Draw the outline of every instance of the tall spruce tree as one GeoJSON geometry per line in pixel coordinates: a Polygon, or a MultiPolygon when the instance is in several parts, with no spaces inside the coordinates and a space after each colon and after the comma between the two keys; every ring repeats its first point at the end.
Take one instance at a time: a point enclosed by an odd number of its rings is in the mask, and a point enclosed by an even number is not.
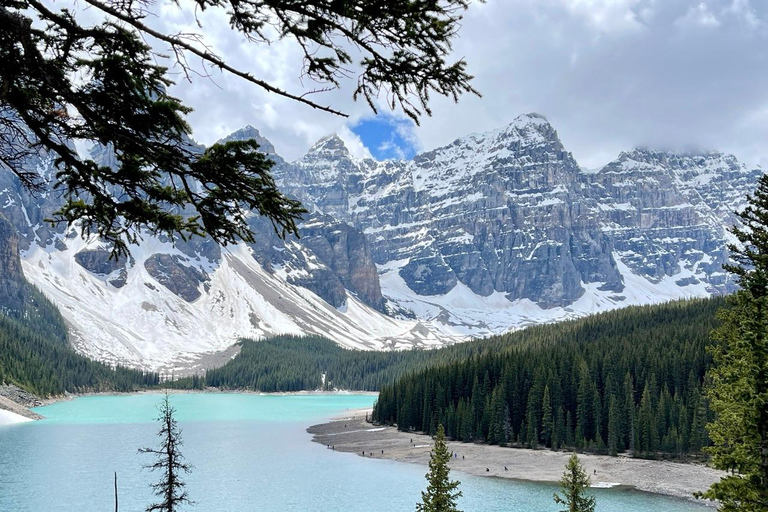
{"type": "Polygon", "coordinates": [[[141,448],[139,452],[153,455],[157,459],[153,463],[143,466],[152,471],[160,471],[162,475],[160,480],[152,486],[155,495],[159,497],[160,501],[150,505],[146,508],[146,512],[178,512],[180,506],[192,503],[185,489],[186,485],[181,478],[182,473],[189,473],[193,467],[189,464],[184,462],[184,457],[179,449],[182,445],[181,431],[174,416],[176,411],[172,406],[168,392],[166,392],[159,407],[159,415],[157,419],[161,426],[157,436],[161,439],[159,448],[141,448]]]}
{"type": "Polygon", "coordinates": [[[451,458],[451,454],[446,445],[443,425],[439,423],[429,464],[429,471],[426,476],[428,483],[427,490],[422,492],[422,501],[416,505],[416,512],[460,512],[455,501],[463,494],[458,489],[460,481],[450,481],[449,476],[450,469],[447,465],[451,458]]]}
{"type": "Polygon", "coordinates": [[[469,0],[358,0],[338,1],[316,0],[205,0],[152,2],[113,0],[83,0],[89,14],[38,0],[6,0],[0,6],[0,160],[31,190],[49,186],[23,165],[28,156],[42,149],[56,157],[56,184],[66,204],[52,216],[52,222],[81,222],[86,234],[92,231],[112,244],[116,256],[127,251],[127,243],[138,241],[142,229],[182,237],[205,234],[222,243],[254,239],[247,212],[252,210],[271,219],[280,235],[296,231],[295,222],[303,211],[298,203],[280,194],[269,172],[272,165],[253,140],[217,144],[200,153],[194,149],[185,117],[191,110],[167,92],[172,83],[167,67],[175,67],[186,78],[216,70],[239,78],[264,91],[329,113],[345,116],[343,112],[319,102],[318,94],[339,88],[350,77],[355,99],[363,98],[375,112],[378,97],[415,120],[430,112],[428,100],[436,94],[457,100],[462,93],[474,93],[464,60],[452,60],[451,47],[469,0]],[[253,47],[254,54],[277,40],[291,41],[303,52],[303,70],[296,69],[298,87],[292,91],[265,80],[249,69],[237,68],[207,45],[202,33],[164,31],[151,22],[165,8],[194,13],[201,30],[234,30],[253,47]],[[73,140],[97,142],[115,151],[117,169],[78,157],[73,140]],[[204,21],[195,14],[203,10],[221,13],[204,21]],[[202,63],[197,69],[189,66],[192,61],[202,63]]]}
{"type": "Polygon", "coordinates": [[[567,506],[562,512],[594,512],[596,504],[595,496],[588,496],[584,493],[590,484],[590,479],[579,460],[578,456],[574,452],[569,459],[564,473],[560,483],[562,487],[562,497],[556,493],[553,496],[555,503],[567,506]]]}
{"type": "Polygon", "coordinates": [[[716,416],[707,426],[713,445],[707,449],[712,455],[712,464],[717,468],[730,472],[701,496],[720,502],[719,510],[726,512],[768,512],[768,325],[766,315],[768,308],[768,175],[760,179],[756,192],[748,197],[748,206],[739,214],[744,228],[735,227],[731,230],[741,244],[729,246],[736,264],[725,267],[737,276],[741,289],[729,302],[729,306],[719,314],[723,325],[714,332],[715,343],[711,349],[715,365],[710,371],[706,395],[716,416]]]}
{"type": "Polygon", "coordinates": [[[554,426],[551,402],[549,387],[547,384],[544,390],[542,401],[542,434],[545,445],[550,447],[554,445],[552,441],[554,433],[554,426]]]}

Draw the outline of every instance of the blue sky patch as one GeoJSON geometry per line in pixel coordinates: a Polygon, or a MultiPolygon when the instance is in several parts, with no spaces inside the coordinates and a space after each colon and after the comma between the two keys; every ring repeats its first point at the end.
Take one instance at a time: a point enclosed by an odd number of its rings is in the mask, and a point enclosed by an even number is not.
{"type": "Polygon", "coordinates": [[[411,120],[398,118],[388,115],[380,115],[373,118],[362,119],[355,125],[349,128],[358,136],[376,160],[397,159],[410,160],[417,153],[416,140],[414,131],[415,125],[411,120]]]}

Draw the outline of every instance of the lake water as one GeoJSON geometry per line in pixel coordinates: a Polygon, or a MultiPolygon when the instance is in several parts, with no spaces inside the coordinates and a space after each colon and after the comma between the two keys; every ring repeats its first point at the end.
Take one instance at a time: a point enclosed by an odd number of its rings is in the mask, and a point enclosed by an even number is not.
{"type": "MultiPolygon", "coordinates": [[[[352,454],[335,453],[311,441],[305,427],[348,410],[371,406],[373,395],[320,395],[264,396],[248,394],[181,394],[171,397],[183,432],[183,453],[196,468],[186,478],[188,492],[196,504],[183,510],[206,512],[306,511],[371,512],[413,511],[425,483],[425,467],[385,460],[365,459],[352,454]]],[[[38,422],[0,427],[0,512],[108,512],[114,510],[113,471],[118,472],[120,512],[141,512],[153,499],[149,485],[160,476],[140,468],[152,458],[136,452],[138,448],[157,445],[155,416],[160,395],[144,394],[140,395],[86,397],[35,409],[48,418],[38,422]]],[[[517,511],[522,512],[559,511],[551,497],[557,486],[484,478],[453,472],[453,476],[462,481],[460,507],[467,512],[517,511]]],[[[596,490],[599,512],[700,512],[708,510],[694,503],[627,490],[596,490]]]]}

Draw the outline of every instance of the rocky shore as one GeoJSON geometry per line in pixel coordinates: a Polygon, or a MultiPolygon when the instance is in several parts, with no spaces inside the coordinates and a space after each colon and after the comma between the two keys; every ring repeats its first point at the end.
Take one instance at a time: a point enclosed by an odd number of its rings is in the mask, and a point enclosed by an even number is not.
{"type": "Polygon", "coordinates": [[[29,410],[28,408],[43,405],[43,401],[36,396],[16,386],[10,385],[0,385],[0,410],[9,412],[27,419],[34,420],[41,419],[42,416],[29,410]]]}
{"type": "MultiPolygon", "coordinates": [[[[694,464],[584,454],[579,456],[590,474],[594,487],[628,486],[643,491],[682,498],[691,499],[694,492],[706,490],[712,483],[720,479],[723,473],[702,465],[694,464]]],[[[423,434],[401,432],[392,427],[381,427],[366,422],[366,411],[357,411],[346,417],[310,427],[306,430],[313,435],[313,441],[331,447],[336,451],[355,453],[359,456],[390,459],[427,466],[433,439],[423,434]]],[[[449,447],[456,455],[451,462],[451,469],[475,475],[545,482],[557,482],[561,477],[570,453],[545,450],[531,450],[458,442],[449,442],[449,447]]]]}

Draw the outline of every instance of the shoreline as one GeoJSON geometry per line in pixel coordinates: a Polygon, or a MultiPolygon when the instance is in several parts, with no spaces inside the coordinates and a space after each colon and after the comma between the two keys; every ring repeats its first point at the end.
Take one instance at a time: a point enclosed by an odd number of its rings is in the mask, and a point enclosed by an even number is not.
{"type": "MultiPolygon", "coordinates": [[[[36,400],[40,402],[32,407],[39,407],[72,400],[83,397],[112,396],[130,396],[148,394],[162,394],[168,391],[170,395],[181,394],[248,394],[264,396],[295,396],[318,395],[365,395],[376,396],[379,392],[364,391],[342,390],[327,391],[321,390],[311,390],[276,392],[265,392],[246,389],[224,389],[211,387],[203,389],[175,389],[171,388],[145,389],[125,392],[113,391],[73,393],[69,393],[36,400]]],[[[16,402],[19,406],[24,407],[24,406],[16,402]]],[[[31,411],[32,414],[37,414],[31,411]]]]}
{"type": "MultiPolygon", "coordinates": [[[[636,459],[624,456],[615,457],[603,455],[579,454],[582,463],[590,475],[594,488],[625,488],[692,501],[707,507],[715,507],[716,503],[692,498],[695,491],[703,491],[722,477],[725,473],[697,464],[656,460],[636,459]]],[[[351,411],[346,417],[334,418],[306,429],[314,442],[333,447],[334,451],[381,459],[386,459],[427,466],[433,439],[425,434],[400,432],[394,427],[373,425],[365,421],[365,415],[370,409],[351,411]]],[[[449,441],[448,446],[457,456],[451,460],[450,469],[473,475],[543,483],[559,483],[571,452],[514,448],[449,441]]]]}

